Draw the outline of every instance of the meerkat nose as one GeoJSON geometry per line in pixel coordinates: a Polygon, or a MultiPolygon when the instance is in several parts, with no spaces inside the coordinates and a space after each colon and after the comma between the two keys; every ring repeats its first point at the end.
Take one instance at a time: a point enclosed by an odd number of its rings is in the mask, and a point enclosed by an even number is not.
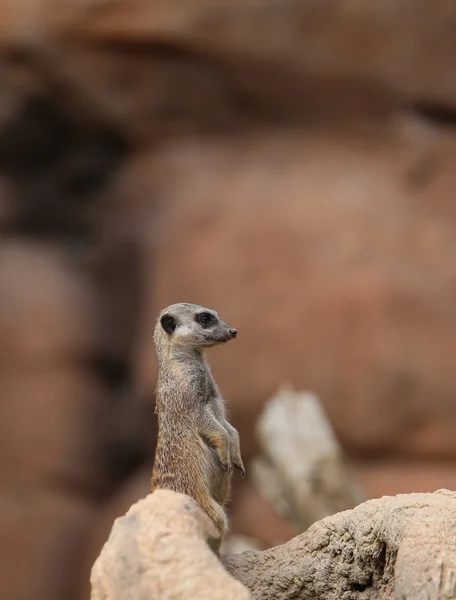
{"type": "Polygon", "coordinates": [[[231,336],[231,337],[235,338],[237,334],[237,330],[232,328],[228,330],[230,331],[229,332],[231,336]]]}

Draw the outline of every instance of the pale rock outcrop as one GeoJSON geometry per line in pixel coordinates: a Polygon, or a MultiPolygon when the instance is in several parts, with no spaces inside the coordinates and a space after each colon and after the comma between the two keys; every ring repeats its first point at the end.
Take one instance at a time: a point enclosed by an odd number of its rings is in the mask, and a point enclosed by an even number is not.
{"type": "Polygon", "coordinates": [[[364,503],[351,510],[323,519],[286,544],[263,552],[250,552],[227,557],[225,563],[227,570],[251,590],[253,598],[264,600],[355,600],[359,599],[380,600],[415,600],[456,598],[456,538],[454,534],[456,523],[456,493],[444,490],[430,494],[414,494],[385,497],[364,503]]]}
{"type": "Polygon", "coordinates": [[[261,552],[245,552],[222,558],[228,574],[206,543],[217,532],[190,497],[168,491],[160,490],[133,505],[126,515],[115,522],[110,536],[92,570],[92,600],[162,599],[201,598],[243,600],[249,598],[260,600],[415,600],[456,598],[456,539],[454,535],[456,520],[456,493],[442,489],[432,494],[410,494],[372,500],[318,522],[286,544],[261,552]]]}
{"type": "Polygon", "coordinates": [[[250,596],[249,592],[229,575],[207,544],[207,540],[217,537],[217,532],[212,524],[192,499],[184,495],[165,490],[160,490],[149,495],[132,506],[125,516],[116,520],[108,540],[93,567],[91,577],[92,589],[91,600],[150,600],[156,598],[161,600],[194,599],[247,600],[250,596]]]}

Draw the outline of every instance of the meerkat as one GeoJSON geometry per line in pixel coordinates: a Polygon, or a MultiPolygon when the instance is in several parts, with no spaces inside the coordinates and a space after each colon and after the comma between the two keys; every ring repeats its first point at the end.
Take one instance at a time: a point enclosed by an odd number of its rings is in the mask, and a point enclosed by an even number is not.
{"type": "Polygon", "coordinates": [[[151,491],[163,488],[186,494],[195,500],[216,526],[220,537],[212,545],[217,554],[224,536],[229,528],[225,509],[230,496],[233,469],[238,469],[244,478],[245,470],[242,459],[238,432],[227,420],[224,400],[214,380],[205,356],[206,349],[236,339],[237,331],[221,319],[216,311],[196,304],[178,303],[165,308],[159,315],[154,333],[154,339],[159,367],[156,391],[156,411],[158,418],[158,437],[151,482],[151,491]]]}

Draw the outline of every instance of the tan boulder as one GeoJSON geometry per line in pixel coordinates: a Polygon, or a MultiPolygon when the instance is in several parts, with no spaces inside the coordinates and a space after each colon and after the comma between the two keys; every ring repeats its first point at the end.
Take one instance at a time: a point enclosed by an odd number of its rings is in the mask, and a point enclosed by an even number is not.
{"type": "Polygon", "coordinates": [[[97,344],[96,312],[93,292],[84,275],[73,268],[63,253],[50,244],[26,241],[1,241],[0,249],[0,369],[8,366],[29,368],[32,363],[35,370],[74,359],[79,359],[85,354],[89,354],[97,344]]]}
{"type": "Polygon", "coordinates": [[[456,494],[444,489],[432,494],[412,494],[371,500],[355,508],[324,519],[310,527],[307,531],[286,544],[261,552],[246,552],[224,558],[224,563],[230,573],[240,580],[251,592],[253,598],[264,600],[340,600],[356,600],[361,597],[371,600],[418,600],[432,598],[455,598],[454,575],[456,568],[456,539],[454,535],[454,525],[456,521],[456,494]]]}
{"type": "Polygon", "coordinates": [[[234,345],[208,353],[216,378],[233,412],[248,459],[256,449],[250,434],[263,402],[285,384],[313,391],[321,398],[338,435],[347,450],[360,453],[430,457],[455,457],[454,432],[456,425],[455,385],[456,327],[454,289],[456,241],[453,235],[455,216],[451,200],[456,179],[454,143],[390,130],[379,137],[317,132],[306,136],[286,134],[245,136],[231,140],[170,143],[150,165],[150,175],[163,204],[157,215],[161,228],[153,239],[146,273],[150,274],[144,305],[141,357],[138,374],[139,386],[154,390],[156,360],[151,336],[158,310],[175,301],[190,301],[213,307],[240,331],[234,345]],[[429,181],[418,184],[410,175],[432,149],[441,154],[429,181]]]}
{"type": "Polygon", "coordinates": [[[90,596],[90,573],[94,562],[100,553],[109,535],[115,520],[125,514],[133,504],[148,494],[150,487],[150,480],[152,469],[151,464],[135,471],[116,491],[114,495],[104,504],[98,507],[96,514],[96,519],[90,532],[90,538],[87,550],[84,557],[81,590],[81,600],[87,600],[90,596]]]}
{"type": "Polygon", "coordinates": [[[305,123],[346,121],[367,114],[375,117],[398,107],[410,106],[439,120],[455,120],[447,109],[456,107],[456,87],[451,76],[456,53],[453,25],[456,14],[453,6],[424,0],[417,11],[405,0],[379,4],[372,1],[346,4],[340,0],[323,3],[289,0],[271,5],[268,1],[249,0],[241,4],[225,0],[214,3],[198,0],[185,3],[170,3],[165,0],[89,1],[66,0],[57,6],[50,0],[40,2],[8,0],[2,4],[0,26],[0,48],[20,53],[21,61],[15,61],[10,79],[26,89],[53,89],[53,82],[57,80],[67,109],[85,114],[121,132],[129,139],[151,140],[173,132],[232,130],[250,123],[305,123]]]}
{"type": "Polygon", "coordinates": [[[89,279],[54,245],[28,241],[3,241],[0,245],[0,432],[2,450],[0,454],[0,597],[13,600],[36,599],[59,600],[80,598],[79,584],[83,575],[83,562],[95,521],[96,503],[108,493],[116,478],[109,451],[112,438],[110,428],[113,410],[112,397],[107,385],[92,366],[92,356],[99,353],[96,301],[89,279]]]}
{"type": "Polygon", "coordinates": [[[154,598],[173,600],[188,598],[231,600],[246,600],[251,597],[247,590],[226,572],[219,560],[209,547],[207,541],[218,536],[215,528],[191,498],[166,490],[159,490],[134,504],[124,517],[118,518],[115,522],[108,540],[103,548],[92,569],[91,580],[92,589],[91,600],[118,600],[132,598],[143,600],[154,598]]]}
{"type": "Polygon", "coordinates": [[[241,4],[225,0],[214,3],[198,0],[183,4],[158,1],[130,0],[124,2],[92,0],[82,4],[76,0],[61,2],[57,10],[51,0],[41,2],[39,11],[33,11],[34,3],[27,0],[16,2],[9,0],[2,8],[2,25],[0,29],[0,43],[36,48],[42,40],[44,30],[53,39],[63,37],[131,44],[154,43],[213,53],[218,56],[275,63],[298,72],[306,71],[323,76],[350,79],[354,86],[359,80],[388,88],[409,98],[456,105],[456,89],[448,73],[452,73],[456,52],[453,32],[456,10],[451,3],[437,4],[431,0],[424,0],[417,9],[406,0],[378,4],[373,1],[346,4],[340,0],[322,3],[307,0],[297,3],[293,0],[272,4],[266,1],[247,0],[241,4]]]}
{"type": "Polygon", "coordinates": [[[163,490],[148,496],[131,507],[125,516],[116,520],[108,540],[91,570],[92,600],[113,600],[133,597],[138,599],[223,598],[240,600],[244,598],[302,600],[337,600],[342,597],[348,600],[357,600],[360,596],[372,600],[419,600],[431,597],[454,598],[454,579],[456,544],[453,532],[456,515],[456,493],[444,490],[429,494],[410,494],[372,500],[317,522],[305,532],[283,545],[264,551],[250,551],[224,557],[223,562],[228,574],[206,543],[216,533],[213,527],[194,502],[186,496],[163,490]]]}

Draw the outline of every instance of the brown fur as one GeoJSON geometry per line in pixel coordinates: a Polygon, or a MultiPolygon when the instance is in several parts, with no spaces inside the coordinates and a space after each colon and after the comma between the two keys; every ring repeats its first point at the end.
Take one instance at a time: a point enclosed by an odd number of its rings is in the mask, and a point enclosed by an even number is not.
{"type": "Polygon", "coordinates": [[[228,528],[225,508],[230,496],[232,471],[237,467],[243,476],[245,472],[241,456],[238,432],[227,422],[224,401],[212,376],[204,354],[206,348],[228,341],[237,335],[235,330],[221,320],[216,312],[198,305],[181,303],[169,306],[160,313],[154,335],[159,367],[156,395],[156,407],[159,429],[157,446],[150,490],[165,488],[192,496],[215,525],[220,535],[215,547],[217,551],[228,528]],[[201,326],[194,318],[201,313],[209,313],[214,321],[212,326],[201,326]],[[164,318],[170,320],[175,330],[167,330],[160,320],[164,318]]]}

